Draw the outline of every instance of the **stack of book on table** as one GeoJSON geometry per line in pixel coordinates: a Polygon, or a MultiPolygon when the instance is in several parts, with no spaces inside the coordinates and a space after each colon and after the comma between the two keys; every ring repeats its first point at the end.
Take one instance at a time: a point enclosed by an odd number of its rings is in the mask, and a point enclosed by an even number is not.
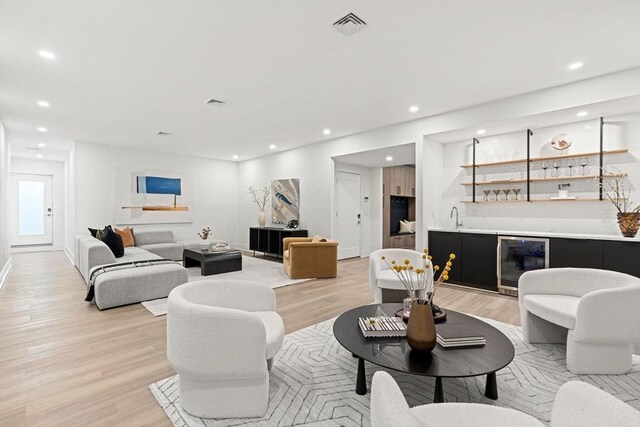
{"type": "Polygon", "coordinates": [[[445,349],[449,348],[472,347],[484,346],[486,343],[485,337],[477,331],[474,331],[473,327],[468,324],[458,323],[451,323],[445,322],[436,326],[437,338],[437,343],[445,349]]]}
{"type": "Polygon", "coordinates": [[[358,321],[359,326],[365,338],[378,337],[382,337],[386,338],[391,337],[402,337],[406,336],[407,326],[400,318],[394,317],[386,317],[383,316],[379,317],[361,317],[358,321]]]}

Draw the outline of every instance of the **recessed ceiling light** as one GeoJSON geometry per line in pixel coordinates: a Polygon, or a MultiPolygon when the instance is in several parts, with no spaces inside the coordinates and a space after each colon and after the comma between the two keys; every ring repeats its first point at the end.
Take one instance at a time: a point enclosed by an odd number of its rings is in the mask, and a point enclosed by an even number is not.
{"type": "Polygon", "coordinates": [[[42,107],[49,107],[50,104],[46,101],[42,100],[38,100],[40,101],[37,101],[37,104],[42,107]]]}
{"type": "Polygon", "coordinates": [[[45,143],[38,143],[38,145],[37,143],[38,147],[43,148],[46,146],[45,143]]]}
{"type": "Polygon", "coordinates": [[[586,111],[581,111],[576,114],[577,117],[583,117],[588,115],[588,112],[586,111]]]}
{"type": "Polygon", "coordinates": [[[235,154],[231,157],[235,160],[236,160],[240,157],[236,154],[235,154]]]}
{"type": "Polygon", "coordinates": [[[55,60],[55,54],[49,51],[44,50],[40,50],[39,53],[39,55],[43,58],[50,60],[55,60]]]}
{"type": "Polygon", "coordinates": [[[391,156],[386,156],[386,158],[385,158],[387,162],[389,162],[393,161],[393,157],[391,156]]]}
{"type": "Polygon", "coordinates": [[[324,136],[325,135],[329,135],[331,134],[331,130],[327,128],[326,127],[323,131],[324,136]]]}
{"type": "Polygon", "coordinates": [[[38,127],[37,129],[38,131],[43,133],[47,132],[47,128],[45,127],[38,127]]]}
{"type": "Polygon", "coordinates": [[[579,69],[583,67],[583,63],[581,62],[574,62],[568,66],[569,70],[575,70],[579,69]]]}
{"type": "Polygon", "coordinates": [[[43,158],[43,155],[41,154],[36,154],[36,157],[39,158],[43,158]]]}
{"type": "Polygon", "coordinates": [[[269,147],[269,149],[273,150],[276,149],[276,145],[274,144],[270,144],[269,147]]]}
{"type": "Polygon", "coordinates": [[[409,107],[409,112],[414,113],[418,112],[419,111],[419,107],[414,105],[409,107]]]}
{"type": "Polygon", "coordinates": [[[479,129],[478,131],[477,129],[477,134],[480,135],[485,134],[486,132],[486,130],[484,129],[479,129]]]}

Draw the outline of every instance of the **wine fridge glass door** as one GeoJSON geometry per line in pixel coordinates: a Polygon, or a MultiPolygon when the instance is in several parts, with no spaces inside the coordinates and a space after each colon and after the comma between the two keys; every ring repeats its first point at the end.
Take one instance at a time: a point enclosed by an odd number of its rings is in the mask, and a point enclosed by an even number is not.
{"type": "Polygon", "coordinates": [[[520,276],[528,271],[547,268],[549,267],[549,239],[505,236],[499,236],[498,243],[498,255],[497,259],[498,279],[498,289],[500,293],[511,295],[517,295],[518,283],[520,276]]]}

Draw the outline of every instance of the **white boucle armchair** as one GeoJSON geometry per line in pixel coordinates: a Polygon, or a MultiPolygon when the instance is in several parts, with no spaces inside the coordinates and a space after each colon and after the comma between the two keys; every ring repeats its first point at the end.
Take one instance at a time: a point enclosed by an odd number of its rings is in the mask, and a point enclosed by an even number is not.
{"type": "MultiPolygon", "coordinates": [[[[423,405],[410,408],[396,382],[387,372],[379,371],[373,375],[371,398],[371,427],[401,426],[405,427],[442,426],[469,427],[542,427],[546,425],[533,417],[513,409],[490,405],[469,403],[440,403],[423,405]]],[[[551,417],[551,427],[599,427],[604,426],[627,427],[637,427],[640,423],[640,412],[617,398],[589,384],[578,381],[570,381],[561,386],[554,401],[551,417]]]]}
{"type": "MultiPolygon", "coordinates": [[[[383,255],[390,264],[393,259],[398,263],[402,263],[407,258],[413,266],[421,266],[423,262],[423,253],[412,250],[404,249],[383,249],[372,252],[369,257],[369,284],[374,293],[375,303],[389,302],[383,300],[383,294],[382,289],[401,290],[406,290],[401,281],[397,278],[396,274],[382,258],[383,255]]],[[[432,283],[434,275],[430,274],[427,279],[432,283]]],[[[427,265],[431,266],[431,261],[427,260],[427,265]]]]}
{"type": "Polygon", "coordinates": [[[604,270],[577,268],[554,268],[527,272],[520,277],[518,288],[520,311],[524,339],[531,343],[567,343],[567,369],[575,374],[622,374],[630,371],[634,349],[640,341],[640,279],[626,274],[604,270]]]}
{"type": "Polygon", "coordinates": [[[276,311],[275,292],[269,287],[255,282],[224,280],[206,280],[184,284],[174,289],[168,297],[167,332],[167,358],[179,376],[181,405],[191,415],[206,418],[229,418],[262,417],[266,414],[269,392],[269,372],[273,358],[283,345],[284,323],[276,311]]]}

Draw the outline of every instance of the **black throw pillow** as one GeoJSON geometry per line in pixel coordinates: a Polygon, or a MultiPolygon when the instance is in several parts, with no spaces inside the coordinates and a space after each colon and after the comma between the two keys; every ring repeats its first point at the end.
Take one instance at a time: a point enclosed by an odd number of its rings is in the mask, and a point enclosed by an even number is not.
{"type": "Polygon", "coordinates": [[[107,229],[109,229],[113,230],[111,226],[112,225],[106,225],[104,229],[100,229],[88,228],[89,231],[93,237],[99,240],[103,240],[101,238],[104,233],[105,233],[107,229]]]}
{"type": "Polygon", "coordinates": [[[102,232],[101,240],[106,244],[113,253],[116,258],[122,257],[124,254],[124,247],[123,242],[121,236],[116,233],[110,226],[107,226],[102,232]]]}

